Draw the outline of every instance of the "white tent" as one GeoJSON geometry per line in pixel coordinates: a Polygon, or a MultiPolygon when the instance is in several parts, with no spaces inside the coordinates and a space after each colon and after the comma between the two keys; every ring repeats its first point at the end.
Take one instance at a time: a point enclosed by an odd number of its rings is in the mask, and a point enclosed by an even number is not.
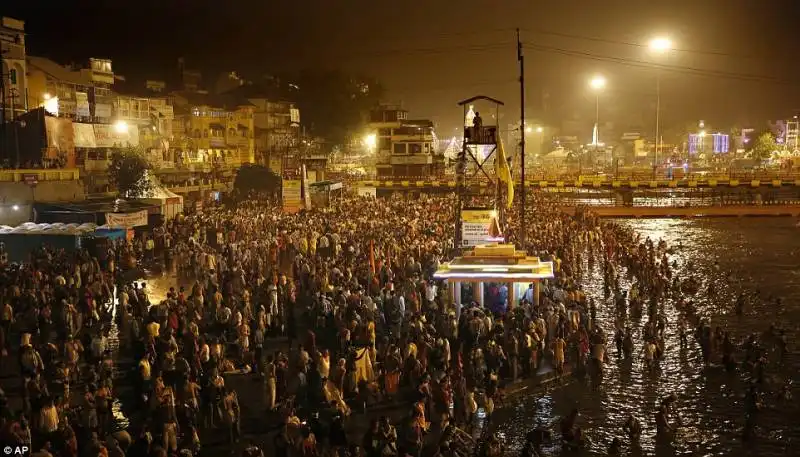
{"type": "Polygon", "coordinates": [[[148,176],[152,184],[149,198],[143,200],[146,202],[161,206],[161,213],[165,219],[172,219],[183,212],[183,197],[171,191],[162,185],[158,179],[153,176],[148,176]]]}

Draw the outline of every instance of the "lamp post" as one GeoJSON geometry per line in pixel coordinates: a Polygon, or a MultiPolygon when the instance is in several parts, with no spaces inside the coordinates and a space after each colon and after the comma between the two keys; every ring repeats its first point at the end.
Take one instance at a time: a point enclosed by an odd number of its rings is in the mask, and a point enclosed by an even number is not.
{"type": "MultiPolygon", "coordinates": [[[[653,169],[654,179],[656,174],[658,165],[658,156],[660,140],[659,134],[660,126],[660,71],[657,70],[656,88],[657,92],[656,121],[655,136],[654,146],[655,148],[653,163],[653,169]]],[[[673,48],[672,42],[669,38],[663,37],[656,37],[649,42],[649,49],[656,54],[665,54],[673,48]]]]}
{"type": "Polygon", "coordinates": [[[595,93],[596,103],[596,112],[593,136],[594,156],[590,160],[590,164],[593,169],[600,141],[599,136],[599,98],[601,91],[606,87],[606,79],[602,76],[599,75],[594,77],[590,80],[590,86],[595,93]]]}

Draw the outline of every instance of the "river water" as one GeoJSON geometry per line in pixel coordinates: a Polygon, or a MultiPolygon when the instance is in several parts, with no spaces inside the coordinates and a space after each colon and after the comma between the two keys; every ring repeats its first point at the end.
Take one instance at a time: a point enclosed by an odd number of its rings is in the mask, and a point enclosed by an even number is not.
{"type": "MultiPolygon", "coordinates": [[[[614,436],[622,437],[622,426],[628,414],[635,414],[643,425],[641,448],[628,448],[630,455],[755,456],[800,455],[800,426],[794,418],[800,417],[800,392],[794,389],[794,400],[786,401],[774,396],[765,396],[765,406],[759,416],[755,443],[743,444],[740,438],[743,425],[743,401],[745,385],[741,374],[730,375],[713,368],[704,369],[699,347],[692,338],[687,348],[681,350],[675,319],[678,314],[672,303],[667,303],[666,312],[671,325],[667,329],[665,356],[660,376],[646,373],[638,360],[626,363],[617,360],[610,340],[610,359],[602,385],[597,388],[577,381],[553,388],[543,395],[532,396],[499,413],[494,421],[498,432],[515,454],[522,447],[525,433],[534,427],[555,424],[574,407],[581,411],[579,423],[592,442],[583,455],[604,455],[614,436]],[[673,443],[664,445],[656,442],[654,416],[659,399],[673,392],[678,398],[676,410],[682,424],[673,443]]],[[[711,319],[711,325],[730,329],[737,340],[750,333],[764,331],[772,321],[785,328],[790,337],[790,350],[794,350],[800,316],[800,231],[794,220],[779,218],[723,219],[648,219],[617,221],[656,241],[661,238],[676,249],[672,257],[682,278],[691,273],[706,284],[713,282],[719,291],[715,300],[705,297],[705,285],[694,301],[700,301],[698,313],[711,319]],[[739,291],[759,289],[765,300],[748,308],[743,317],[736,316],[734,308],[739,291]],[[782,306],[769,301],[770,296],[782,297],[782,306]]],[[[604,303],[602,274],[596,268],[584,282],[588,294],[598,302],[598,319],[611,340],[614,330],[613,307],[604,303]]],[[[771,365],[768,371],[768,386],[779,389],[800,370],[800,356],[789,355],[784,369],[771,365]]],[[[641,332],[637,333],[635,359],[641,347],[641,332]]],[[[631,321],[631,326],[638,330],[645,321],[631,321]]]]}

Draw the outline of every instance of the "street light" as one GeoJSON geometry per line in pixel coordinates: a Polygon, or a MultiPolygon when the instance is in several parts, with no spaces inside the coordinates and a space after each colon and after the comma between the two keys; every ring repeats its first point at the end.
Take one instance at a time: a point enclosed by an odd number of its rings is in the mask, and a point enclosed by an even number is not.
{"type": "Polygon", "coordinates": [[[597,154],[600,141],[599,136],[599,98],[600,92],[606,87],[606,79],[602,76],[599,75],[594,77],[590,80],[590,87],[594,90],[596,97],[596,113],[595,124],[593,133],[594,157],[591,157],[591,161],[592,169],[594,169],[594,163],[597,154]]]}
{"type": "Polygon", "coordinates": [[[377,138],[376,134],[372,133],[364,136],[363,143],[370,151],[372,151],[376,148],[377,144],[377,138]]]}
{"type": "MultiPolygon", "coordinates": [[[[655,149],[653,163],[653,168],[654,178],[656,173],[658,164],[658,156],[660,140],[659,136],[660,124],[660,72],[657,68],[657,101],[656,114],[655,149]]],[[[673,44],[670,38],[664,37],[657,37],[652,39],[649,44],[649,49],[656,54],[665,54],[673,48],[673,44]]]]}
{"type": "Polygon", "coordinates": [[[116,132],[121,134],[129,132],[128,131],[128,126],[127,122],[120,120],[114,124],[114,128],[116,132]]]}
{"type": "Polygon", "coordinates": [[[594,76],[590,81],[590,87],[596,90],[600,90],[603,89],[606,85],[606,79],[602,76],[594,76]]]}
{"type": "Polygon", "coordinates": [[[531,133],[533,132],[533,128],[529,126],[525,128],[525,132],[527,133],[531,133]]]}
{"type": "Polygon", "coordinates": [[[536,128],[536,132],[538,133],[542,133],[543,131],[543,127],[539,126],[536,128]]]}
{"type": "Polygon", "coordinates": [[[649,46],[652,51],[660,53],[664,53],[672,49],[672,42],[670,38],[664,37],[657,37],[650,40],[649,46]]]}

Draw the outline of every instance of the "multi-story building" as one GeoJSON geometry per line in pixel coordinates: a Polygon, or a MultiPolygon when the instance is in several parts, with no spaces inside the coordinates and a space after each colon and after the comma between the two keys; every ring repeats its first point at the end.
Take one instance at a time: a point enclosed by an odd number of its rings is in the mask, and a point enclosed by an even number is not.
{"type": "Polygon", "coordinates": [[[429,120],[409,120],[407,111],[398,106],[390,105],[383,105],[371,111],[370,116],[369,129],[375,137],[374,145],[370,143],[369,147],[374,147],[377,156],[376,169],[378,177],[395,178],[412,178],[429,176],[433,171],[437,140],[433,123],[429,120]]]}
{"type": "MultiPolygon", "coordinates": [[[[173,162],[166,154],[169,150],[168,142],[172,135],[172,107],[167,96],[154,97],[119,93],[112,90],[114,82],[123,78],[114,75],[111,60],[90,58],[88,67],[80,69],[61,65],[44,57],[28,56],[27,65],[28,105],[33,108],[42,107],[48,116],[45,120],[46,147],[42,155],[46,158],[63,157],[69,166],[77,166],[92,174],[104,174],[111,152],[115,147],[136,146],[152,157],[155,169],[169,168],[173,162]]],[[[100,177],[97,181],[90,179],[89,184],[103,183],[100,177]]]]}
{"type": "Polygon", "coordinates": [[[300,126],[299,111],[292,102],[278,99],[270,99],[263,96],[248,98],[255,107],[255,114],[254,123],[255,129],[257,161],[268,166],[277,173],[281,173],[288,157],[295,155],[300,145],[300,126]]]}
{"type": "Polygon", "coordinates": [[[2,74],[0,74],[0,102],[2,106],[0,122],[6,122],[14,119],[27,110],[26,94],[28,90],[26,74],[27,73],[24,22],[8,17],[1,17],[0,22],[0,59],[2,59],[2,74]]]}
{"type": "Polygon", "coordinates": [[[248,100],[226,95],[215,95],[199,92],[178,92],[171,94],[175,115],[172,125],[177,166],[188,166],[199,165],[220,168],[237,167],[246,163],[255,163],[254,146],[254,114],[255,108],[248,100]]]}

